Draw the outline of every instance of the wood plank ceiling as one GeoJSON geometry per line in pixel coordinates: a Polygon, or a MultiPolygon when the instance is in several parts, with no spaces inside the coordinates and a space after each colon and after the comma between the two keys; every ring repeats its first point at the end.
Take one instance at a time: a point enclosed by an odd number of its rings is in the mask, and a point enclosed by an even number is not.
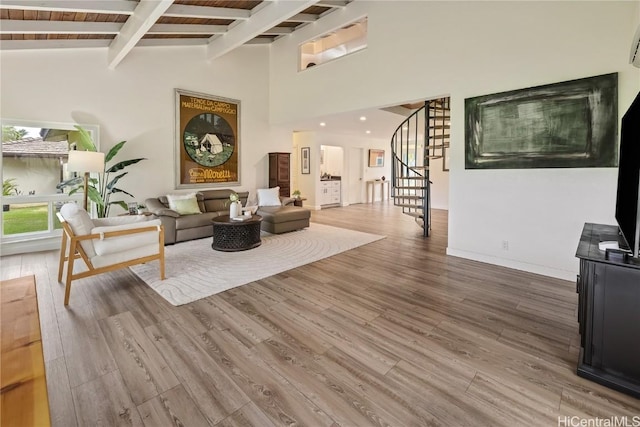
{"type": "Polygon", "coordinates": [[[244,44],[268,43],[293,32],[348,4],[351,0],[307,0],[285,1],[235,0],[1,0],[0,5],[0,50],[68,48],[109,48],[108,60],[110,68],[114,68],[136,46],[160,46],[201,45],[207,47],[207,59],[212,59],[244,44]]]}

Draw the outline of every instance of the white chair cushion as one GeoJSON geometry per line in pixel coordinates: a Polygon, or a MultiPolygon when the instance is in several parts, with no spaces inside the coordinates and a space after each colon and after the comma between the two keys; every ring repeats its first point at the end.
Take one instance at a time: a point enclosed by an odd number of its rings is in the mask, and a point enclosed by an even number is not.
{"type": "MultiPolygon", "coordinates": [[[[61,215],[69,225],[75,235],[80,236],[91,234],[91,230],[94,228],[94,224],[89,215],[86,211],[74,203],[65,203],[60,209],[60,213],[61,215]]],[[[91,239],[80,242],[80,243],[88,257],[91,258],[96,255],[91,239]]]]}
{"type": "Polygon", "coordinates": [[[279,193],[280,187],[273,187],[275,188],[263,189],[257,189],[258,201],[258,206],[281,206],[282,204],[279,197],[279,193]]]}
{"type": "MultiPolygon", "coordinates": [[[[158,230],[122,236],[99,239],[93,239],[93,243],[95,251],[98,256],[120,253],[126,254],[138,248],[155,244],[158,248],[158,230]]],[[[108,232],[137,229],[152,226],[161,226],[161,221],[157,219],[151,221],[139,222],[114,226],[94,227],[91,231],[92,234],[96,234],[108,232]]],[[[130,259],[136,258],[135,256],[128,258],[130,259]]]]}
{"type": "Polygon", "coordinates": [[[159,246],[157,240],[154,244],[142,246],[125,251],[102,255],[97,255],[91,259],[92,265],[97,268],[108,266],[148,256],[157,255],[159,252],[159,246]]]}

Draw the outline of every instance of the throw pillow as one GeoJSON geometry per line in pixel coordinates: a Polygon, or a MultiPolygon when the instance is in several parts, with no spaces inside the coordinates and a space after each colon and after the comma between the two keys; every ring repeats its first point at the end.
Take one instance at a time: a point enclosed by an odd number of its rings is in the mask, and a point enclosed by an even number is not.
{"type": "Polygon", "coordinates": [[[188,193],[186,194],[170,194],[166,196],[169,204],[169,208],[177,212],[182,215],[195,214],[201,213],[200,209],[197,202],[197,197],[196,193],[188,193]]]}
{"type": "Polygon", "coordinates": [[[181,215],[201,214],[201,212],[198,205],[196,197],[192,197],[194,198],[174,200],[174,210],[181,215]]]}
{"type": "Polygon", "coordinates": [[[280,187],[273,187],[275,188],[263,189],[257,189],[258,201],[258,206],[281,206],[281,202],[279,197],[279,193],[280,187]]]}

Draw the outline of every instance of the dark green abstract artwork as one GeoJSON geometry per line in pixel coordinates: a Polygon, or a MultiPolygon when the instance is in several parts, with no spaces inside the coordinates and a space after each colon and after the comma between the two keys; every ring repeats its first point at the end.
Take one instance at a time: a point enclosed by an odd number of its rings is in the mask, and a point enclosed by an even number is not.
{"type": "Polygon", "coordinates": [[[568,168],[601,167],[617,167],[617,108],[617,73],[604,75],[465,99],[465,169],[568,168]]]}

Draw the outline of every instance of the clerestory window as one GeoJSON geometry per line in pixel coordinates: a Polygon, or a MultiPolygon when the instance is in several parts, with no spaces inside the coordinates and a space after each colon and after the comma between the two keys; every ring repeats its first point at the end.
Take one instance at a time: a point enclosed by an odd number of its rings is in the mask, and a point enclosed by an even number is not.
{"type": "Polygon", "coordinates": [[[300,46],[300,51],[299,70],[304,70],[317,65],[328,62],[341,57],[361,50],[367,47],[367,17],[351,23],[337,30],[325,34],[300,46]]]}

